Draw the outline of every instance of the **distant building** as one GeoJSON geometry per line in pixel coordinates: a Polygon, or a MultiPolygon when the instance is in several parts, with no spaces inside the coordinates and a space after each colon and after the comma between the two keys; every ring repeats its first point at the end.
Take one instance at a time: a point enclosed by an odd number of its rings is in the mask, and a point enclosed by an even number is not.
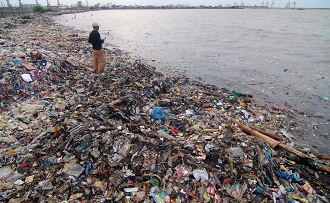
{"type": "Polygon", "coordinates": [[[82,7],[83,5],[82,6],[82,1],[77,1],[77,7],[82,7]]]}

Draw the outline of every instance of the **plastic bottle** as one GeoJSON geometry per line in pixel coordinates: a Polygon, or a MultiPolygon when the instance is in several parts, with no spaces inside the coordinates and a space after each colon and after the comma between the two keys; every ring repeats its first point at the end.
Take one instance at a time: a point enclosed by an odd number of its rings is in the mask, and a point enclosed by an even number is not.
{"type": "Polygon", "coordinates": [[[253,97],[253,95],[240,92],[235,90],[233,93],[237,96],[240,97],[253,97]]]}
{"type": "Polygon", "coordinates": [[[165,200],[162,194],[160,193],[159,193],[154,196],[153,197],[154,201],[157,203],[165,203],[165,200]]]}

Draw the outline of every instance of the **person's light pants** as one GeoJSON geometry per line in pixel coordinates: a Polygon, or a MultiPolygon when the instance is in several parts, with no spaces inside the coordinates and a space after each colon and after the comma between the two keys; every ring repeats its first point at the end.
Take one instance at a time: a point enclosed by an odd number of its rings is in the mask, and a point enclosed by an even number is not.
{"type": "Polygon", "coordinates": [[[104,52],[101,48],[101,50],[93,50],[93,71],[95,71],[96,73],[96,71],[100,73],[104,71],[105,67],[107,62],[105,56],[104,57],[104,52]]]}

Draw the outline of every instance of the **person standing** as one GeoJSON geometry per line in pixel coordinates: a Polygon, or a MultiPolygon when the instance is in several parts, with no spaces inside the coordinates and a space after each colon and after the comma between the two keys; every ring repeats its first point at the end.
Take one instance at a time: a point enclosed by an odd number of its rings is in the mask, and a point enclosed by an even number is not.
{"type": "Polygon", "coordinates": [[[92,44],[93,52],[93,71],[95,72],[102,73],[104,70],[107,62],[105,57],[104,52],[102,48],[102,43],[103,45],[105,37],[103,40],[102,40],[100,35],[98,31],[99,31],[99,26],[101,26],[97,23],[95,21],[92,25],[93,29],[89,36],[88,42],[92,44]]]}

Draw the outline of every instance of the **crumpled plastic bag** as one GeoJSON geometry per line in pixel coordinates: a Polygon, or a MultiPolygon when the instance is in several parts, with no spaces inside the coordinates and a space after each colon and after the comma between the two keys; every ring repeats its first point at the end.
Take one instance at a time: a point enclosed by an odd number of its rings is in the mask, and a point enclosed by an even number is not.
{"type": "Polygon", "coordinates": [[[152,112],[152,118],[155,120],[159,120],[166,121],[166,117],[164,112],[163,111],[161,107],[155,107],[152,112]]]}

